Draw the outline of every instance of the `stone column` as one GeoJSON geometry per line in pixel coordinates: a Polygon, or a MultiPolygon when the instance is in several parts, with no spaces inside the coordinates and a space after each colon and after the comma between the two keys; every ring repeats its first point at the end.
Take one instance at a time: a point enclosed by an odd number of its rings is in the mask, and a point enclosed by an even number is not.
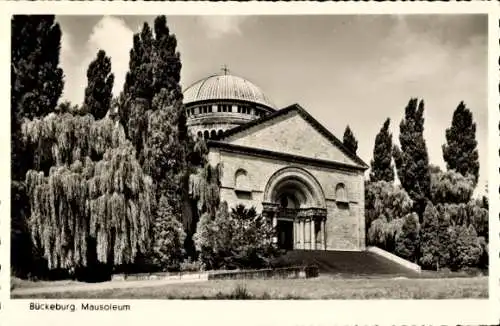
{"type": "Polygon", "coordinates": [[[316,245],[315,222],[314,218],[312,216],[310,224],[311,236],[311,250],[315,250],[316,249],[316,245]]]}
{"type": "Polygon", "coordinates": [[[307,241],[308,239],[307,249],[311,250],[311,222],[310,218],[307,218],[306,223],[306,230],[305,230],[307,241]]]}
{"type": "Polygon", "coordinates": [[[321,227],[322,237],[322,241],[323,249],[326,250],[327,250],[326,233],[326,225],[324,217],[321,221],[321,227]]]}
{"type": "Polygon", "coordinates": [[[304,221],[302,218],[300,221],[300,225],[299,229],[300,237],[301,242],[300,249],[306,249],[305,246],[305,228],[304,221]]]}
{"type": "Polygon", "coordinates": [[[297,225],[296,220],[293,220],[293,249],[297,249],[298,240],[297,235],[297,225]]]}
{"type": "MultiPolygon", "coordinates": [[[[317,233],[316,244],[316,248],[317,250],[321,250],[322,248],[322,234],[321,223],[321,219],[319,224],[319,226],[318,224],[319,229],[317,233]],[[319,246],[318,244],[319,242],[319,246]]],[[[315,230],[316,232],[316,229],[315,230]]]]}
{"type": "Polygon", "coordinates": [[[273,243],[276,244],[277,244],[278,240],[277,235],[277,214],[278,213],[274,212],[272,214],[272,223],[274,235],[273,238],[273,243]]]}

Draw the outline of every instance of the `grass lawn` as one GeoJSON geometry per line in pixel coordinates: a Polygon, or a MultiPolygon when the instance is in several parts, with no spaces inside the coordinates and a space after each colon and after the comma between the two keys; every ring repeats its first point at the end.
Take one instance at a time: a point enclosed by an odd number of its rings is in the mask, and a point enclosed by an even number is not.
{"type": "Polygon", "coordinates": [[[49,281],[35,281],[25,280],[13,277],[11,277],[11,285],[10,283],[11,290],[18,288],[30,288],[49,287],[62,286],[76,284],[81,284],[83,283],[71,280],[49,281]]]}
{"type": "Polygon", "coordinates": [[[446,299],[469,298],[488,298],[488,277],[457,278],[405,279],[383,278],[360,278],[348,279],[326,276],[310,279],[272,280],[221,280],[196,283],[172,284],[162,286],[126,289],[114,289],[95,291],[87,291],[43,294],[26,296],[14,295],[13,298],[68,298],[103,299],[108,298],[131,299],[446,299]]]}

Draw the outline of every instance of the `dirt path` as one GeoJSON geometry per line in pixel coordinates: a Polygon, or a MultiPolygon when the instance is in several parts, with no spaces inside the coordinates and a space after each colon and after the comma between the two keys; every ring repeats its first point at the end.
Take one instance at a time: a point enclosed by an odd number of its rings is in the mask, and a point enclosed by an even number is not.
{"type": "Polygon", "coordinates": [[[181,279],[177,278],[172,278],[153,280],[122,281],[112,281],[99,283],[83,284],[76,284],[61,286],[45,286],[41,287],[19,288],[11,290],[11,295],[31,295],[47,293],[70,292],[93,291],[116,289],[133,288],[137,288],[154,287],[172,284],[203,282],[207,281],[207,277],[203,277],[181,279]]]}

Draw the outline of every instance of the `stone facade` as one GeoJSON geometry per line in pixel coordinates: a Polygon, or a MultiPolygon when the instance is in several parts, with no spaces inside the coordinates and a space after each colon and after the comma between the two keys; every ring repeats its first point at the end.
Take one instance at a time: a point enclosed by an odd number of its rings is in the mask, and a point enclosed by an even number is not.
{"type": "Polygon", "coordinates": [[[228,135],[219,141],[210,143],[209,162],[213,165],[222,163],[221,197],[231,208],[241,203],[248,207],[253,206],[260,212],[271,214],[274,223],[290,221],[288,236],[293,238],[293,249],[352,250],[361,250],[365,249],[364,220],[364,172],[367,168],[336,147],[299,114],[300,110],[291,110],[281,116],[228,135]],[[280,201],[285,197],[289,199],[287,209],[293,213],[284,214],[280,201]],[[303,146],[301,150],[297,145],[297,141],[303,146]],[[301,135],[300,140],[292,134],[301,135]],[[308,213],[312,208],[316,213],[308,213]]]}
{"type": "Polygon", "coordinates": [[[361,250],[365,248],[364,221],[364,178],[362,172],[348,172],[332,168],[328,168],[306,164],[299,164],[278,159],[258,157],[254,155],[228,152],[221,149],[210,149],[209,159],[211,164],[221,163],[223,168],[221,199],[227,202],[230,208],[242,203],[248,207],[253,206],[262,213],[265,189],[270,178],[277,172],[286,168],[295,168],[302,169],[311,174],[318,182],[323,190],[327,213],[326,218],[326,250],[361,250]],[[236,188],[235,178],[236,171],[247,171],[247,178],[249,182],[249,188],[247,192],[239,192],[236,188]],[[347,202],[337,202],[335,188],[340,183],[344,184],[347,191],[347,202]]]}
{"type": "Polygon", "coordinates": [[[355,155],[347,151],[341,142],[297,104],[277,111],[275,107],[260,88],[243,78],[228,74],[225,69],[223,75],[215,75],[199,80],[185,90],[184,97],[188,129],[194,136],[207,140],[210,165],[222,165],[221,198],[231,207],[242,204],[248,207],[253,206],[272,223],[276,231],[275,242],[283,249],[327,250],[361,250],[365,249],[364,190],[364,173],[367,168],[366,164],[355,155]]]}

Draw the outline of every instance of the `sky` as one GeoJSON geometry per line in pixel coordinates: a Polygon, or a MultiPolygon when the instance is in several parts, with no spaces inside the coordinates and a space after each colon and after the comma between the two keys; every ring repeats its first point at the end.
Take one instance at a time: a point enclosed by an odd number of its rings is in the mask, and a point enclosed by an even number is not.
{"type": "MultiPolygon", "coordinates": [[[[367,15],[237,16],[167,16],[168,27],[176,35],[182,63],[181,82],[183,88],[200,79],[218,72],[226,64],[231,73],[245,78],[258,85],[279,109],[297,102],[341,140],[347,124],[352,129],[358,141],[358,154],[368,165],[372,158],[375,137],[386,118],[390,118],[394,142],[398,143],[399,127],[406,105],[411,97],[423,98],[425,105],[425,137],[431,163],[445,168],[441,147],[445,142],[445,131],[450,125],[453,112],[461,100],[472,111],[477,127],[476,135],[480,161],[480,178],[477,191],[483,194],[488,174],[487,113],[487,17],[483,15],[367,15]]],[[[87,66],[100,48],[112,58],[112,69],[115,76],[114,95],[122,90],[134,33],[139,31],[144,22],[153,23],[155,16],[57,16],[63,33],[61,48],[61,65],[65,73],[65,87],[63,98],[75,103],[83,102],[87,66]]]]}

